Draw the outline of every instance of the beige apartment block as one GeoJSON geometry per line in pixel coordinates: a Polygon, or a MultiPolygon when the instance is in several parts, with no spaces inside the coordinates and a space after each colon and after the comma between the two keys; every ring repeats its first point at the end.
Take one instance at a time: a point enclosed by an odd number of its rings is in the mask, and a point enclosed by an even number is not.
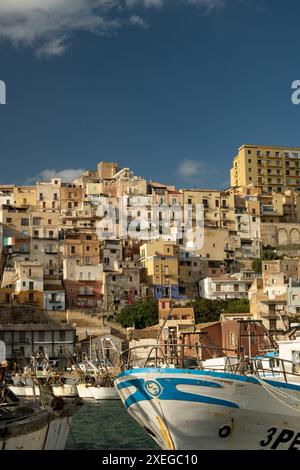
{"type": "Polygon", "coordinates": [[[15,186],[13,185],[0,185],[0,208],[4,205],[11,206],[9,205],[13,206],[14,204],[14,194],[15,186]]]}
{"type": "Polygon", "coordinates": [[[203,239],[204,241],[202,248],[196,250],[195,254],[199,255],[200,257],[210,259],[216,261],[223,261],[232,258],[236,241],[235,239],[230,239],[228,230],[224,229],[218,229],[214,228],[204,227],[203,239]]]}
{"type": "Polygon", "coordinates": [[[203,206],[204,214],[204,224],[206,227],[225,228],[233,228],[235,223],[235,210],[234,191],[230,190],[228,191],[224,191],[200,189],[186,190],[182,190],[183,196],[183,205],[193,205],[193,223],[195,226],[196,220],[196,210],[197,206],[203,206]]]}
{"type": "Polygon", "coordinates": [[[152,241],[150,241],[141,245],[140,250],[140,255],[141,261],[143,261],[149,257],[153,256],[157,253],[164,255],[169,255],[179,257],[179,247],[173,242],[167,242],[160,238],[160,239],[152,241]]]}
{"type": "Polygon", "coordinates": [[[61,211],[62,213],[74,210],[78,210],[82,209],[83,199],[83,187],[78,187],[74,184],[62,183],[61,188],[60,195],[61,211]]]}
{"type": "Polygon", "coordinates": [[[59,211],[61,207],[60,197],[61,189],[61,178],[54,178],[49,182],[36,182],[36,200],[37,210],[43,211],[48,210],[53,210],[59,211]]]}
{"type": "Polygon", "coordinates": [[[28,207],[33,210],[37,209],[36,208],[36,186],[18,186],[14,188],[14,206],[17,207],[28,207]]]}
{"type": "Polygon", "coordinates": [[[263,195],[260,197],[262,222],[265,223],[298,223],[300,220],[300,195],[294,191],[287,190],[283,193],[273,193],[269,195],[263,195]]]}
{"type": "Polygon", "coordinates": [[[239,148],[237,156],[233,159],[233,167],[231,170],[231,186],[233,187],[253,185],[261,187],[263,193],[282,192],[288,189],[300,191],[300,148],[248,145],[244,145],[239,148]]]}
{"type": "Polygon", "coordinates": [[[30,235],[32,239],[37,239],[58,240],[59,236],[59,213],[50,211],[35,211],[30,213],[30,235]]]}
{"type": "Polygon", "coordinates": [[[79,233],[66,233],[64,243],[61,248],[62,250],[62,255],[63,259],[67,259],[74,258],[79,259],[79,264],[82,266],[87,265],[98,266],[100,261],[99,254],[99,242],[97,237],[95,234],[87,233],[79,233]]]}
{"type": "Polygon", "coordinates": [[[44,271],[44,280],[58,280],[60,277],[61,264],[61,260],[59,244],[59,240],[50,238],[48,239],[33,238],[31,241],[30,255],[30,259],[34,261],[39,261],[43,265],[44,271]]]}
{"type": "Polygon", "coordinates": [[[15,288],[13,296],[13,303],[30,304],[35,305],[43,309],[43,292],[44,288],[43,275],[43,266],[40,262],[36,261],[17,261],[15,264],[16,279],[15,284],[15,288]]]}

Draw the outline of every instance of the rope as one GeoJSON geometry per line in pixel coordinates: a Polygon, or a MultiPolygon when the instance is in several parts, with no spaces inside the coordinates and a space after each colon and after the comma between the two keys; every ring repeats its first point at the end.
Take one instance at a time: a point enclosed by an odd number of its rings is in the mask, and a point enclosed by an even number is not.
{"type": "Polygon", "coordinates": [[[269,384],[267,384],[261,379],[257,377],[256,377],[258,381],[263,387],[267,393],[268,393],[279,402],[285,406],[291,409],[300,413],[300,409],[297,408],[286,403],[278,397],[276,395],[272,390],[276,390],[277,393],[286,395],[287,397],[295,399],[295,400],[300,402],[297,398],[290,395],[282,392],[278,392],[278,391],[276,388],[269,384]]]}

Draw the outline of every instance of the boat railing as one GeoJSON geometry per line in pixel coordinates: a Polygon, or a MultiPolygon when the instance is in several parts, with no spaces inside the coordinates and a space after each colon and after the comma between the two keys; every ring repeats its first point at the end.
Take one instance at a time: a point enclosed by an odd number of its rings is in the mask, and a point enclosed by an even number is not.
{"type": "Polygon", "coordinates": [[[253,373],[259,377],[268,379],[272,378],[277,379],[283,379],[285,383],[293,381],[298,381],[300,384],[300,365],[295,364],[293,361],[288,360],[275,357],[269,357],[265,357],[252,359],[249,361],[253,368],[253,373]]]}
{"type": "Polygon", "coordinates": [[[120,370],[127,370],[137,368],[153,367],[158,368],[173,368],[198,369],[202,370],[207,368],[213,371],[226,371],[234,373],[239,371],[243,364],[243,354],[238,355],[236,350],[199,345],[173,344],[149,344],[136,346],[126,350],[120,354],[120,370]],[[206,361],[204,351],[209,352],[209,358],[216,362],[206,366],[206,361]],[[220,358],[220,363],[217,362],[220,358]]]}

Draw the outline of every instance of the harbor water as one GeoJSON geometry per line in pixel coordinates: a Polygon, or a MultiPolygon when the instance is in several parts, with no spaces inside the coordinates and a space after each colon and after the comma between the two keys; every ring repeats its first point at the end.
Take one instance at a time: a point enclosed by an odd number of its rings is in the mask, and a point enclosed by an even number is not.
{"type": "Polygon", "coordinates": [[[78,413],[75,414],[72,420],[71,432],[69,434],[66,449],[73,450],[110,450],[125,449],[134,450],[143,449],[145,450],[158,449],[158,447],[152,438],[129,416],[120,400],[107,400],[105,401],[86,401],[78,413]]]}

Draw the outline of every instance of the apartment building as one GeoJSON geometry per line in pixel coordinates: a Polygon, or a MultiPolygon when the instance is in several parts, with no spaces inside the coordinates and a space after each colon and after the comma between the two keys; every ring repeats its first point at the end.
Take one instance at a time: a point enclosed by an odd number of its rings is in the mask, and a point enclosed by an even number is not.
{"type": "Polygon", "coordinates": [[[179,247],[171,242],[165,242],[161,239],[156,241],[152,241],[141,245],[140,250],[141,259],[140,257],[141,266],[144,271],[144,278],[146,283],[153,289],[153,293],[155,298],[165,297],[180,298],[179,285],[179,247]]]}
{"type": "Polygon", "coordinates": [[[239,279],[233,276],[224,276],[220,278],[207,278],[200,280],[199,285],[199,292],[200,296],[207,299],[216,300],[239,299],[248,299],[248,292],[252,284],[252,280],[243,279],[239,279]]]}
{"type": "Polygon", "coordinates": [[[61,193],[61,186],[62,182],[60,178],[54,178],[49,182],[36,182],[36,206],[38,211],[43,211],[47,210],[56,211],[60,211],[61,205],[60,199],[61,193]]]}
{"type": "Polygon", "coordinates": [[[0,185],[0,210],[3,205],[9,206],[13,206],[14,204],[14,192],[15,186],[11,185],[0,185]]]}
{"type": "Polygon", "coordinates": [[[43,309],[44,276],[43,273],[44,269],[43,265],[37,261],[16,261],[15,266],[15,278],[14,282],[15,286],[13,296],[13,303],[34,305],[43,309]]]}
{"type": "Polygon", "coordinates": [[[261,187],[263,193],[270,193],[274,192],[278,193],[283,192],[288,189],[300,191],[300,148],[266,146],[248,145],[244,145],[239,148],[237,156],[233,159],[233,167],[231,170],[231,186],[235,187],[252,185],[261,187]]]}
{"type": "Polygon", "coordinates": [[[33,210],[37,209],[36,208],[36,186],[15,186],[14,189],[13,201],[13,205],[17,207],[29,207],[33,210]]]}
{"type": "Polygon", "coordinates": [[[69,232],[65,234],[64,242],[61,247],[63,259],[70,259],[74,258],[79,260],[80,265],[91,265],[96,266],[100,263],[99,251],[99,242],[96,234],[88,232],[78,232],[69,232]]]}
{"type": "Polygon", "coordinates": [[[82,210],[83,198],[83,188],[79,187],[74,184],[66,183],[62,183],[60,190],[60,208],[62,214],[74,210],[82,210]]]}
{"type": "Polygon", "coordinates": [[[72,355],[75,351],[76,329],[70,325],[35,324],[9,324],[5,325],[0,325],[0,340],[5,342],[6,346],[6,356],[9,361],[17,358],[17,352],[21,353],[24,358],[28,360],[36,353],[42,352],[48,356],[50,360],[58,358],[62,352],[68,350],[72,355]]]}

